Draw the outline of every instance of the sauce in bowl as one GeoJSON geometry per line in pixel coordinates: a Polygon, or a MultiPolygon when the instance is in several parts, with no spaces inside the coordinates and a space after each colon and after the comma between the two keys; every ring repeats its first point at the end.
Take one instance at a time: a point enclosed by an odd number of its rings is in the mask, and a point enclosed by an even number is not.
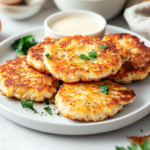
{"type": "Polygon", "coordinates": [[[93,19],[89,17],[75,16],[67,16],[69,17],[64,17],[56,20],[49,24],[49,27],[53,30],[59,33],[65,34],[68,35],[73,35],[80,34],[85,35],[94,33],[100,30],[101,26],[100,25],[97,21],[96,19],[93,19]]]}

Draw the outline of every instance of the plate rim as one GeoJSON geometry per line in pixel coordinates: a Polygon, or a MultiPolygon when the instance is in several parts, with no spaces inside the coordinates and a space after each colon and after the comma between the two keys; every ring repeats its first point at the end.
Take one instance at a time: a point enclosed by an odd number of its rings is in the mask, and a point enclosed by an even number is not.
{"type": "MultiPolygon", "coordinates": [[[[90,125],[94,126],[107,124],[123,120],[128,118],[129,117],[133,116],[143,110],[147,108],[148,107],[150,107],[150,101],[149,104],[147,104],[135,111],[131,113],[121,117],[111,120],[107,120],[103,122],[101,121],[97,122],[83,123],[84,124],[79,123],[73,124],[63,123],[59,123],[49,122],[44,120],[40,120],[26,116],[22,114],[20,114],[17,112],[11,109],[10,109],[1,103],[0,104],[0,108],[3,107],[3,109],[4,109],[10,113],[12,113],[17,116],[20,117],[27,119],[30,121],[30,120],[34,121],[38,123],[42,123],[51,124],[59,126],[59,125],[62,126],[67,126],[74,127],[78,126],[78,127],[82,126],[80,127],[87,126],[92,126],[90,125]]],[[[40,26],[40,27],[33,28],[29,30],[27,30],[23,32],[21,32],[10,37],[1,42],[0,45],[1,46],[5,44],[11,40],[13,39],[17,39],[15,38],[24,34],[38,30],[39,30],[43,29],[44,31],[44,26],[40,26]]],[[[141,38],[141,37],[148,43],[150,43],[150,41],[144,37],[143,37],[140,35],[134,32],[127,29],[125,29],[121,27],[116,26],[107,24],[107,27],[105,28],[109,27],[107,28],[112,28],[122,30],[126,31],[125,32],[133,34],[141,38]]],[[[5,116],[4,114],[3,116],[5,116]]]]}

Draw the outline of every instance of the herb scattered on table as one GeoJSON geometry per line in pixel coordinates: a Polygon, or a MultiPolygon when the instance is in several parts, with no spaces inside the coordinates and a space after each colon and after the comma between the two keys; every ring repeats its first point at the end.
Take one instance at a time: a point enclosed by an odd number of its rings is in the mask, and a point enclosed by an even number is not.
{"type": "Polygon", "coordinates": [[[28,108],[35,112],[36,114],[37,112],[33,107],[34,101],[28,101],[25,99],[21,99],[20,101],[23,108],[28,108]]]}
{"type": "Polygon", "coordinates": [[[150,150],[150,138],[146,140],[145,141],[142,145],[138,144],[136,144],[132,143],[130,147],[129,145],[127,149],[122,147],[116,147],[116,150],[150,150]]]}
{"type": "Polygon", "coordinates": [[[99,91],[104,93],[104,94],[108,95],[108,92],[109,88],[106,82],[105,84],[104,84],[100,86],[99,87],[99,91]]]}
{"type": "Polygon", "coordinates": [[[26,55],[28,50],[29,50],[29,48],[37,44],[37,42],[35,40],[33,35],[29,35],[25,36],[21,38],[16,40],[12,45],[12,47],[15,51],[15,53],[16,57],[22,55],[26,55]]]}
{"type": "Polygon", "coordinates": [[[47,113],[51,115],[52,115],[52,112],[50,107],[49,106],[44,108],[47,113]]]}

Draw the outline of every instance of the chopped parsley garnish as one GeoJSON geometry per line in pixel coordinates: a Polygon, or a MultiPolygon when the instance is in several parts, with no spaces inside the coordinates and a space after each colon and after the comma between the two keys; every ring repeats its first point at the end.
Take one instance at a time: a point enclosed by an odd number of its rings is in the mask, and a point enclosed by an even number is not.
{"type": "Polygon", "coordinates": [[[99,86],[99,91],[105,93],[103,94],[107,94],[108,96],[108,92],[109,88],[106,82],[104,85],[99,86]]]}
{"type": "Polygon", "coordinates": [[[37,42],[35,40],[33,35],[28,35],[23,37],[19,39],[18,39],[11,45],[12,47],[15,51],[15,55],[18,56],[23,55],[27,55],[27,50],[28,52],[29,48],[37,44],[37,42]]]}
{"type": "Polygon", "coordinates": [[[58,112],[57,115],[60,115],[60,112],[58,112]]]}
{"type": "Polygon", "coordinates": [[[94,60],[98,59],[97,58],[97,52],[93,50],[89,53],[89,57],[93,59],[94,60]]]}
{"type": "Polygon", "coordinates": [[[116,150],[150,150],[150,138],[146,140],[142,145],[138,144],[134,144],[132,143],[130,147],[129,145],[127,149],[122,147],[116,147],[116,150]]]}
{"type": "Polygon", "coordinates": [[[99,49],[107,49],[109,47],[107,46],[98,46],[99,49]]]}
{"type": "Polygon", "coordinates": [[[61,57],[65,56],[67,55],[61,55],[61,57]]]}
{"type": "Polygon", "coordinates": [[[33,107],[34,101],[28,101],[25,99],[21,99],[20,101],[23,108],[28,108],[35,112],[36,114],[37,112],[33,107]]]}
{"type": "Polygon", "coordinates": [[[50,107],[49,106],[44,108],[47,113],[51,115],[52,115],[52,112],[50,107]]]}
{"type": "Polygon", "coordinates": [[[45,100],[46,105],[49,105],[49,101],[47,100],[45,100]]]}
{"type": "Polygon", "coordinates": [[[45,56],[49,59],[53,59],[49,56],[51,55],[47,53],[45,56]]]}
{"type": "Polygon", "coordinates": [[[80,53],[79,58],[82,59],[90,60],[90,58],[83,54],[81,54],[80,53]]]}
{"type": "Polygon", "coordinates": [[[44,112],[41,112],[41,114],[44,114],[44,112]]]}
{"type": "Polygon", "coordinates": [[[55,103],[53,102],[51,102],[49,103],[55,105],[55,103]]]}

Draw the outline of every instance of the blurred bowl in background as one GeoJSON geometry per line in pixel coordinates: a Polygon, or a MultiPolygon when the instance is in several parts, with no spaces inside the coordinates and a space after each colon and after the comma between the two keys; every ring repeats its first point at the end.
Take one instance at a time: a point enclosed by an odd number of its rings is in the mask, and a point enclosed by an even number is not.
{"type": "Polygon", "coordinates": [[[8,5],[0,4],[0,13],[3,14],[8,17],[12,19],[20,20],[28,18],[34,15],[39,12],[42,7],[44,4],[46,0],[27,0],[24,2],[26,2],[25,4],[15,5],[8,5]]]}
{"type": "Polygon", "coordinates": [[[55,3],[57,7],[61,10],[69,10],[76,9],[89,10],[97,13],[101,15],[106,19],[108,20],[116,16],[122,9],[126,2],[126,0],[54,0],[55,3]]]}

